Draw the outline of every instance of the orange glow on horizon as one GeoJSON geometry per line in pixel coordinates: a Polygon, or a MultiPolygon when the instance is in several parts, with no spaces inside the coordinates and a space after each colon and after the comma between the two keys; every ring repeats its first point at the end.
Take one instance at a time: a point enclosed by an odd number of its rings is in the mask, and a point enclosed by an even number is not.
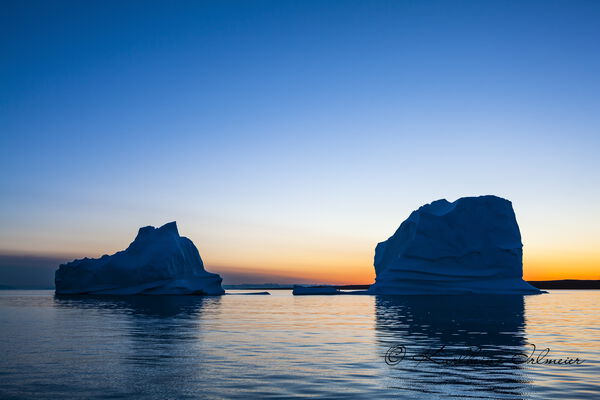
{"type": "MultiPolygon", "coordinates": [[[[281,248],[277,251],[261,251],[232,253],[225,257],[213,258],[203,256],[206,269],[211,272],[264,277],[266,283],[293,283],[372,284],[375,279],[372,249],[347,249],[338,246],[334,249],[311,249],[311,251],[299,251],[299,249],[281,248]]],[[[543,251],[526,251],[524,255],[523,278],[529,281],[574,279],[587,280],[600,280],[600,253],[591,252],[543,251]]],[[[0,251],[0,254],[56,258],[55,264],[77,258],[82,258],[84,254],[68,255],[62,253],[4,252],[0,251]]],[[[89,257],[98,257],[105,253],[85,254],[89,257]]]]}
{"type": "Polygon", "coordinates": [[[283,278],[290,283],[293,279],[308,283],[351,284],[370,284],[374,282],[375,278],[374,268],[372,266],[372,261],[362,262],[355,260],[340,259],[336,260],[324,260],[312,259],[305,262],[297,261],[293,263],[275,260],[261,263],[247,263],[242,267],[238,267],[239,263],[223,262],[205,262],[206,269],[212,272],[223,273],[231,272],[251,275],[253,273],[267,277],[272,276],[277,284],[276,278],[283,278]],[[229,267],[225,265],[236,265],[236,267],[229,267]]]}
{"type": "Polygon", "coordinates": [[[560,280],[567,279],[596,280],[600,280],[600,254],[579,253],[569,254],[564,252],[559,254],[546,254],[542,256],[534,255],[524,257],[524,279],[533,281],[540,280],[560,280]]]}
{"type": "MultiPolygon", "coordinates": [[[[271,274],[275,276],[296,278],[317,283],[346,284],[370,284],[374,282],[375,276],[371,255],[356,259],[332,259],[324,261],[317,258],[307,259],[303,262],[292,263],[274,260],[268,263],[256,264],[251,264],[244,267],[235,268],[236,271],[249,273],[258,272],[267,275],[271,274]]],[[[547,280],[579,279],[584,280],[600,280],[600,256],[593,254],[561,254],[540,256],[536,255],[524,257],[523,278],[530,281],[547,280]]],[[[227,271],[227,267],[220,268],[216,266],[212,269],[216,271],[221,269],[227,271]]]]}

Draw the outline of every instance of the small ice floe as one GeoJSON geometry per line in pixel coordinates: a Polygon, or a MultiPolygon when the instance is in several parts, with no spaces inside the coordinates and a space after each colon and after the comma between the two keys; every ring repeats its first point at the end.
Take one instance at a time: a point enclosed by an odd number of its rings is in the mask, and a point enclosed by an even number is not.
{"type": "Polygon", "coordinates": [[[336,287],[324,285],[312,286],[294,285],[293,290],[293,295],[336,295],[341,293],[336,287]]]}
{"type": "Polygon", "coordinates": [[[270,293],[266,291],[262,291],[264,292],[258,292],[240,293],[225,293],[228,295],[270,295],[270,293]]]}

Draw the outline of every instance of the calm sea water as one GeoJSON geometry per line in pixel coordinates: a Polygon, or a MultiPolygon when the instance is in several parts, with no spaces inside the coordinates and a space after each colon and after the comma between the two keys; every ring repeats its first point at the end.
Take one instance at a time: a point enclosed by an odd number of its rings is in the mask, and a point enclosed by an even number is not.
{"type": "Polygon", "coordinates": [[[0,398],[97,398],[174,399],[199,398],[287,398],[291,397],[395,399],[401,398],[600,399],[600,291],[554,291],[540,296],[423,296],[392,297],[358,296],[292,296],[289,291],[273,291],[271,296],[230,295],[219,297],[55,297],[52,291],[0,291],[0,398]],[[544,364],[547,360],[567,359],[584,361],[568,365],[544,364]],[[539,352],[549,347],[550,351],[545,358],[539,352]],[[529,359],[534,343],[538,351],[529,359]]]}

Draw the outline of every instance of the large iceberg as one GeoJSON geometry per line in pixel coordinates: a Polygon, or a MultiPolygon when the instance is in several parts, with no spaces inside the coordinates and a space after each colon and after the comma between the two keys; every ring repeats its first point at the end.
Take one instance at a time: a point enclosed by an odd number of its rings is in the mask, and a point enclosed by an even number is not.
{"type": "Polygon", "coordinates": [[[522,249],[521,236],[511,201],[490,195],[486,196],[461,198],[452,203],[444,199],[427,204],[412,212],[389,239],[376,245],[374,262],[377,281],[368,289],[371,294],[465,294],[469,293],[494,294],[534,294],[543,292],[522,280],[522,249]]]}
{"type": "Polygon", "coordinates": [[[197,248],[190,239],[180,236],[175,221],[158,228],[148,226],[140,228],[136,238],[127,249],[111,255],[105,255],[97,259],[84,258],[60,265],[55,274],[56,294],[95,294],[128,295],[140,294],[149,295],[178,294],[219,295],[224,293],[221,284],[222,280],[220,276],[206,271],[197,248]]]}

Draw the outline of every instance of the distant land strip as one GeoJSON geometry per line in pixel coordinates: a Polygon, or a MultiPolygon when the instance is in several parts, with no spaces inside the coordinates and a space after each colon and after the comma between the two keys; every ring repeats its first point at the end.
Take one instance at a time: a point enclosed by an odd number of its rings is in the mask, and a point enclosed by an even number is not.
{"type": "MultiPolygon", "coordinates": [[[[600,280],[579,280],[568,279],[564,280],[536,281],[528,281],[529,284],[539,289],[600,289],[600,280]]],[[[339,289],[354,290],[368,289],[370,285],[343,285],[339,286],[334,286],[339,289]]]]}
{"type": "MultiPolygon", "coordinates": [[[[534,281],[527,281],[533,286],[539,289],[600,289],[600,280],[581,280],[568,279],[564,280],[534,281]]],[[[227,289],[253,289],[276,290],[288,290],[293,288],[293,285],[280,285],[271,287],[260,285],[223,285],[227,289]]],[[[332,286],[341,290],[364,290],[370,288],[369,284],[357,285],[324,285],[327,286],[332,286]]],[[[305,286],[324,286],[318,284],[310,285],[302,284],[305,286]]]]}
{"type": "MultiPolygon", "coordinates": [[[[596,290],[600,289],[600,280],[581,280],[568,279],[564,280],[536,281],[527,281],[533,286],[540,289],[581,289],[596,290]]],[[[273,290],[289,290],[293,288],[293,284],[286,285],[268,284],[238,284],[236,285],[223,285],[224,289],[235,290],[254,289],[273,290]]],[[[20,286],[4,285],[0,284],[0,290],[54,290],[54,287],[40,286],[20,286]]],[[[313,284],[315,285],[302,284],[305,286],[332,286],[338,289],[345,290],[364,290],[369,288],[370,284],[354,285],[325,285],[313,284]]]]}
{"type": "Polygon", "coordinates": [[[567,279],[565,280],[537,281],[528,281],[528,283],[537,288],[542,289],[600,289],[600,280],[579,280],[567,279]]]}

